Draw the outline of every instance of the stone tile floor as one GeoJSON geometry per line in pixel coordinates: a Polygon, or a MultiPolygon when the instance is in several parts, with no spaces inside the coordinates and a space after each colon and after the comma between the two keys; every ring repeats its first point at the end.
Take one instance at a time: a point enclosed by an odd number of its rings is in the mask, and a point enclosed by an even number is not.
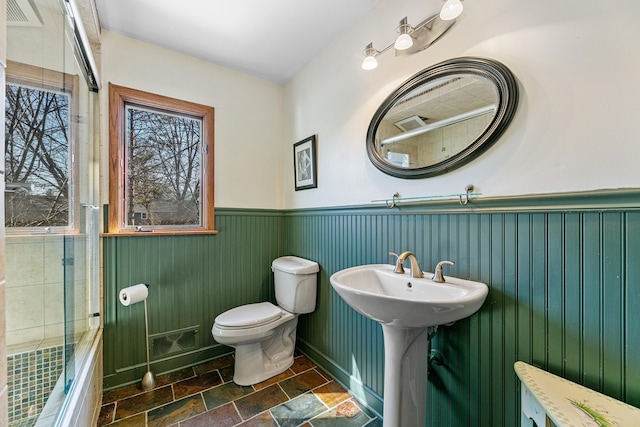
{"type": "Polygon", "coordinates": [[[156,377],[156,389],[142,393],[139,383],[105,392],[99,420],[97,426],[124,427],[136,426],[147,427],[165,426],[180,427],[229,427],[234,426],[259,427],[321,427],[325,426],[346,427],[382,427],[382,421],[356,401],[347,391],[303,355],[295,357],[293,366],[282,374],[252,386],[239,386],[233,383],[233,356],[225,356],[200,365],[156,377]]]}

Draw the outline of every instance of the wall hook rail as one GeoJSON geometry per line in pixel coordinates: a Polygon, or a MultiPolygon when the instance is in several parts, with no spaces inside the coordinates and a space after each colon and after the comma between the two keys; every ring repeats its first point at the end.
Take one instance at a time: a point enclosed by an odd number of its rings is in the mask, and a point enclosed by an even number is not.
{"type": "Polygon", "coordinates": [[[465,198],[463,202],[463,195],[459,195],[459,201],[462,206],[466,206],[469,202],[469,197],[470,193],[472,193],[474,189],[474,186],[472,185],[467,185],[465,188],[465,198]]]}
{"type": "Polygon", "coordinates": [[[385,203],[386,207],[390,209],[396,207],[398,199],[399,199],[400,195],[398,192],[395,192],[392,197],[391,203],[389,203],[389,200],[385,200],[385,203]]]}
{"type": "Polygon", "coordinates": [[[458,200],[461,206],[467,206],[471,201],[471,196],[478,196],[482,194],[473,192],[475,187],[470,184],[465,187],[465,193],[460,193],[444,195],[438,195],[414,197],[401,198],[399,192],[394,193],[391,199],[372,200],[372,202],[384,202],[386,207],[390,209],[397,207],[400,201],[405,202],[420,202],[425,201],[448,200],[458,200]]]}

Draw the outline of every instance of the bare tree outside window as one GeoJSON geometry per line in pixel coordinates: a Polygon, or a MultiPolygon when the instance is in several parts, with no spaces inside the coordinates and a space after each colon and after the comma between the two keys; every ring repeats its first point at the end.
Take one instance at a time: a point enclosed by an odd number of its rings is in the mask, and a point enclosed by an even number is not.
{"type": "Polygon", "coordinates": [[[135,106],[127,106],[126,111],[125,137],[126,149],[126,208],[127,226],[185,225],[200,225],[201,179],[201,137],[202,120],[140,108],[135,106]]]}
{"type": "Polygon", "coordinates": [[[6,172],[5,227],[66,227],[70,225],[70,195],[69,191],[70,163],[70,94],[8,83],[6,87],[5,114],[5,166],[6,172]]]}
{"type": "Polygon", "coordinates": [[[109,209],[108,234],[136,234],[142,231],[158,233],[215,233],[213,197],[214,183],[213,157],[214,109],[208,106],[110,84],[109,89],[110,132],[109,209]]]}

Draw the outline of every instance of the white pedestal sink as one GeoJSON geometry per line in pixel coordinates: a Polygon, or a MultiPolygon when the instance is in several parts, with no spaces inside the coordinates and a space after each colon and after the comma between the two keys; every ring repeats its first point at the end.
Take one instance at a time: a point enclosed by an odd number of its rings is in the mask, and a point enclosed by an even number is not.
{"type": "Polygon", "coordinates": [[[425,272],[425,278],[413,278],[409,270],[403,274],[393,273],[393,266],[386,264],[373,264],[350,268],[337,272],[329,278],[332,286],[348,305],[363,315],[377,321],[382,325],[385,349],[385,371],[383,427],[424,427],[426,423],[426,396],[428,332],[429,327],[453,322],[469,316],[477,311],[485,301],[488,291],[487,284],[446,276],[446,283],[435,283],[430,279],[431,274],[425,272]]]}

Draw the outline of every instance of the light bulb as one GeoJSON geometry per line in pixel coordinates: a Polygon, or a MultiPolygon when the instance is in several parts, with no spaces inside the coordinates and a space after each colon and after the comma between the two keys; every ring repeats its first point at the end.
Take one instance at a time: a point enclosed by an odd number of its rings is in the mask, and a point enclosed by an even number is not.
{"type": "Polygon", "coordinates": [[[413,28],[408,24],[407,17],[405,17],[399,22],[399,26],[397,27],[397,31],[399,34],[394,44],[394,48],[397,50],[405,50],[409,48],[413,45],[413,40],[409,33],[413,31],[413,28]]]}
{"type": "Polygon", "coordinates": [[[369,55],[363,60],[362,65],[362,69],[365,70],[372,70],[378,67],[378,63],[376,59],[373,55],[369,55]]]}
{"type": "Polygon", "coordinates": [[[443,20],[452,20],[458,17],[462,12],[464,8],[460,0],[447,0],[443,6],[440,13],[440,18],[443,20]]]}
{"type": "Polygon", "coordinates": [[[366,47],[364,51],[365,58],[363,61],[361,66],[363,70],[372,70],[378,67],[378,63],[375,57],[377,55],[380,53],[374,48],[372,43],[369,43],[366,47]]]}
{"type": "Polygon", "coordinates": [[[400,34],[397,38],[393,47],[397,50],[405,50],[410,48],[413,44],[413,40],[411,36],[405,33],[404,34],[400,34]]]}

